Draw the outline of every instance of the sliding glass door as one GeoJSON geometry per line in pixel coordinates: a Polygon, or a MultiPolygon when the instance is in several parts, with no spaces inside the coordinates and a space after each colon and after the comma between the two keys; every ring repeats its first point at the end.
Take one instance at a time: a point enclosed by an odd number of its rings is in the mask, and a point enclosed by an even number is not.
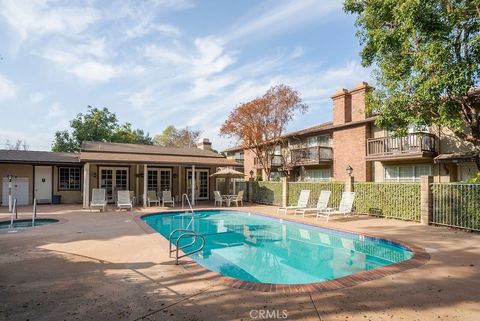
{"type": "MultiPolygon", "coordinates": [[[[209,169],[196,169],[195,172],[195,200],[209,200],[209,169]]],[[[187,173],[187,192],[190,198],[192,197],[192,170],[188,168],[187,173]]]]}
{"type": "Polygon", "coordinates": [[[106,196],[109,203],[115,202],[116,198],[116,192],[120,190],[129,190],[129,168],[104,167],[99,168],[99,175],[100,179],[99,183],[99,187],[106,190],[106,196]]]}

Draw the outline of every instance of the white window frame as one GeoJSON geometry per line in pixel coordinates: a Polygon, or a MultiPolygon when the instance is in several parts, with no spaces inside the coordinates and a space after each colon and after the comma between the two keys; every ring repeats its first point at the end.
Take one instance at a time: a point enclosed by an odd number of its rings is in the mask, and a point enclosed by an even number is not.
{"type": "Polygon", "coordinates": [[[148,168],[148,172],[153,172],[153,171],[157,172],[157,188],[156,193],[157,191],[160,195],[163,192],[161,184],[161,172],[169,172],[169,189],[173,194],[173,190],[172,179],[173,181],[172,173],[172,169],[170,168],[165,168],[161,167],[163,168],[148,168]]]}
{"type": "Polygon", "coordinates": [[[417,167],[422,166],[428,166],[430,170],[430,175],[432,175],[433,171],[432,165],[428,164],[416,164],[412,165],[390,165],[384,166],[384,181],[387,182],[419,182],[420,178],[421,177],[417,177],[416,173],[417,171],[417,167]],[[412,169],[413,176],[409,178],[401,178],[400,175],[400,168],[408,168],[412,169]],[[387,169],[391,169],[389,168],[395,168],[396,170],[396,177],[394,178],[387,178],[387,169]]]}

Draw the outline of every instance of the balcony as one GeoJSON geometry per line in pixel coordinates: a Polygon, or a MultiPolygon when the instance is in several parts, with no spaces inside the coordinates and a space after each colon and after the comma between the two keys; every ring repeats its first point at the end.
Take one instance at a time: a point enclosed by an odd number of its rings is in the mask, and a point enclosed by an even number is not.
{"type": "Polygon", "coordinates": [[[414,133],[399,137],[386,137],[367,139],[367,160],[399,160],[401,159],[410,160],[426,158],[432,158],[436,156],[436,136],[428,133],[414,133]]]}
{"type": "MultiPolygon", "coordinates": [[[[271,162],[271,166],[274,167],[278,167],[283,165],[283,157],[279,155],[274,155],[271,162]]],[[[255,157],[254,160],[254,168],[262,168],[262,166],[259,161],[258,157],[255,157]]]]}
{"type": "Polygon", "coordinates": [[[235,158],[234,161],[238,164],[242,166],[244,165],[244,158],[235,158]]]}
{"type": "Polygon", "coordinates": [[[311,165],[328,164],[332,162],[333,158],[333,152],[331,147],[318,146],[314,147],[304,148],[291,150],[291,162],[293,166],[307,165],[311,165]]]}

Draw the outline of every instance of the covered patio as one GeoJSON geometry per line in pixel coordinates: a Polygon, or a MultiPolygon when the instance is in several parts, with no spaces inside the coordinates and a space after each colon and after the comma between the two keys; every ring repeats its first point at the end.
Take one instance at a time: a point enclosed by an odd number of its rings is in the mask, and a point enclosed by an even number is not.
{"type": "Polygon", "coordinates": [[[154,146],[107,143],[84,142],[79,158],[83,164],[83,208],[89,207],[92,188],[102,188],[106,190],[107,202],[111,203],[115,202],[116,191],[123,190],[133,191],[134,199],[137,206],[148,207],[147,191],[155,191],[160,198],[163,191],[170,191],[176,202],[181,202],[182,194],[187,194],[193,206],[199,200],[213,200],[213,191],[219,188],[224,189],[224,185],[218,184],[216,177],[209,177],[220,167],[236,166],[235,162],[207,149],[195,148],[173,148],[154,146]]]}

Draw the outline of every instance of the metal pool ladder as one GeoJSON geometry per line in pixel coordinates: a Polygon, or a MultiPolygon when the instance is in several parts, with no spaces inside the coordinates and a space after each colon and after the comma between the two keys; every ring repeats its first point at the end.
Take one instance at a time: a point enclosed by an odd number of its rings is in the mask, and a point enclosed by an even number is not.
{"type": "Polygon", "coordinates": [[[182,195],[182,211],[184,208],[184,202],[186,199],[188,206],[189,204],[189,207],[193,216],[194,212],[194,211],[190,202],[188,195],[185,193],[183,194],[182,195]]]}
{"type": "Polygon", "coordinates": [[[169,240],[169,257],[171,257],[171,253],[175,251],[175,264],[178,265],[178,259],[201,251],[204,247],[206,242],[205,237],[201,234],[197,234],[195,231],[186,229],[175,229],[170,233],[169,240]],[[179,256],[179,251],[189,247],[195,244],[197,238],[200,238],[202,242],[201,246],[197,249],[190,252],[184,252],[184,254],[179,256]],[[179,241],[185,237],[191,237],[194,239],[190,243],[179,247],[179,241]],[[172,239],[175,233],[182,232],[177,239],[175,243],[175,247],[172,251],[172,239]]]}

